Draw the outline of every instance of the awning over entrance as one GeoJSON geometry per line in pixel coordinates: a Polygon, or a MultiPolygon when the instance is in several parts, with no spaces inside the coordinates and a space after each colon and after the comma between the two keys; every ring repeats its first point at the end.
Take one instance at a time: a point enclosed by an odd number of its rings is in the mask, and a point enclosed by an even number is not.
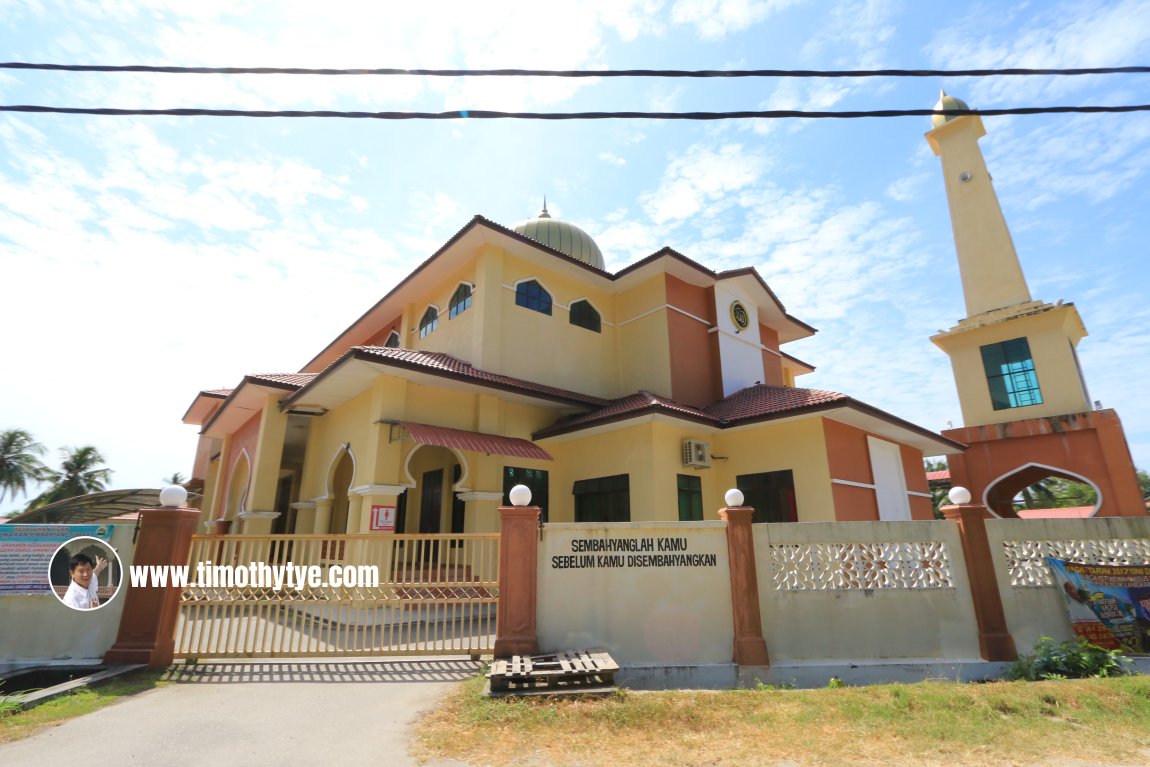
{"type": "Polygon", "coordinates": [[[540,447],[530,441],[523,439],[430,425],[407,421],[400,422],[416,443],[505,456],[552,461],[553,457],[540,447]]]}

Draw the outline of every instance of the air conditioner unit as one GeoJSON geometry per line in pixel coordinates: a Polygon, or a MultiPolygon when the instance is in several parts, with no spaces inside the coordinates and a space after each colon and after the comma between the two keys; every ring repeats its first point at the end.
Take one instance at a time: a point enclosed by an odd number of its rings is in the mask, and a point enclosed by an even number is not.
{"type": "Polygon", "coordinates": [[[688,467],[703,468],[709,468],[711,464],[710,445],[705,442],[694,440],[686,440],[682,443],[683,453],[683,465],[688,467]]]}

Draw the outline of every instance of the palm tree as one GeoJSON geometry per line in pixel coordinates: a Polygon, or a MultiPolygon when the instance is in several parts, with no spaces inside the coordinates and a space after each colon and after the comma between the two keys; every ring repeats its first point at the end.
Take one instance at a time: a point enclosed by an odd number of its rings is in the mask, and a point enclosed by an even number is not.
{"type": "Polygon", "coordinates": [[[176,485],[183,486],[187,480],[180,472],[175,472],[170,476],[162,478],[161,481],[164,487],[176,485]]]}
{"type": "Polygon", "coordinates": [[[14,499],[17,494],[26,495],[26,486],[29,481],[36,482],[42,478],[45,468],[38,456],[43,455],[45,448],[33,440],[30,434],[23,430],[13,429],[0,432],[0,503],[8,496],[14,499]]]}
{"type": "Polygon", "coordinates": [[[60,448],[62,459],[60,471],[46,469],[42,476],[43,481],[50,482],[51,486],[28,505],[30,510],[61,500],[104,490],[113,470],[102,466],[105,459],[93,445],[74,448],[60,448]]]}

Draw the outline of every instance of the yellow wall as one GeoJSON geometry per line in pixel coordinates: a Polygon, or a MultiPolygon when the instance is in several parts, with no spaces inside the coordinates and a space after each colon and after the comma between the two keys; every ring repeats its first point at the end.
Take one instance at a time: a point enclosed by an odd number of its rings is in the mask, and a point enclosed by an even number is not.
{"type": "Polygon", "coordinates": [[[371,411],[372,393],[369,389],[340,407],[312,420],[307,445],[301,493],[301,497],[308,499],[327,495],[329,475],[333,468],[333,462],[344,443],[350,443],[356,466],[352,487],[371,481],[366,475],[364,459],[369,451],[368,439],[370,427],[375,418],[371,411]]]}
{"type": "Polygon", "coordinates": [[[1065,305],[1056,308],[987,325],[965,328],[961,325],[949,333],[932,338],[950,356],[963,414],[964,425],[972,426],[1012,421],[1017,419],[1049,416],[1090,411],[1091,407],[1071,345],[1080,339],[1082,332],[1077,313],[1072,306],[1065,305]],[[992,404],[980,350],[982,346],[1021,337],[1028,340],[1043,401],[1040,405],[994,410],[992,404]]]}
{"type": "Polygon", "coordinates": [[[616,396],[625,396],[641,389],[651,391],[662,396],[670,397],[672,393],[669,325],[666,314],[667,294],[665,277],[660,274],[616,297],[617,316],[620,322],[617,353],[619,376],[619,392],[616,396]]]}
{"type": "Polygon", "coordinates": [[[503,259],[502,281],[497,298],[501,312],[501,373],[511,376],[603,397],[617,396],[617,380],[614,350],[616,329],[612,295],[594,288],[588,283],[571,279],[506,254],[503,259]],[[551,317],[515,304],[515,292],[507,287],[528,279],[534,279],[551,294],[553,304],[551,317]],[[577,299],[588,299],[601,316],[602,328],[600,333],[570,324],[568,306],[577,299]]]}
{"type": "Polygon", "coordinates": [[[736,486],[737,475],[786,470],[793,471],[799,521],[834,521],[834,505],[822,426],[819,417],[800,421],[760,425],[751,429],[707,434],[705,430],[685,424],[653,423],[641,424],[583,438],[541,443],[557,460],[550,466],[538,465],[550,472],[550,522],[574,522],[574,499],[571,492],[574,481],[628,473],[630,477],[631,522],[678,520],[677,474],[698,475],[702,483],[704,520],[717,519],[717,510],[723,506],[726,491],[736,486]],[[713,459],[711,468],[698,470],[682,466],[681,447],[684,439],[697,439],[710,443],[713,455],[725,456],[727,460],[713,459]]]}
{"type": "Polygon", "coordinates": [[[405,314],[409,330],[407,338],[401,339],[401,347],[442,352],[472,363],[478,350],[481,324],[479,315],[485,308],[484,304],[499,299],[499,294],[485,286],[478,286],[475,262],[471,262],[466,268],[458,270],[440,282],[435,290],[425,294],[406,307],[405,314]],[[450,299],[462,281],[473,284],[472,306],[454,318],[450,318],[450,299]],[[439,308],[438,328],[423,338],[419,338],[419,324],[428,307],[433,304],[439,308]]]}
{"type": "Polygon", "coordinates": [[[712,442],[712,455],[729,456],[727,461],[713,459],[712,468],[719,487],[717,502],[722,506],[722,494],[735,486],[736,475],[785,470],[793,470],[798,522],[834,521],[834,504],[822,420],[817,416],[801,420],[763,424],[725,431],[716,436],[712,442]]]}

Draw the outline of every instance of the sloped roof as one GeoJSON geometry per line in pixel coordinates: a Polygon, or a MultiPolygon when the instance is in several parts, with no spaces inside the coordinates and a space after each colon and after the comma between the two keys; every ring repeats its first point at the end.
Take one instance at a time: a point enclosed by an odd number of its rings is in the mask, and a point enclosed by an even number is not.
{"type": "Polygon", "coordinates": [[[951,448],[964,449],[963,445],[840,393],[831,391],[755,384],[701,409],[644,391],[615,400],[596,410],[566,418],[533,434],[533,439],[543,439],[611,423],[656,413],[704,424],[717,428],[730,428],[781,417],[844,409],[852,411],[874,423],[884,422],[916,437],[951,448]]]}
{"type": "Polygon", "coordinates": [[[574,391],[483,370],[446,353],[374,346],[354,346],[305,385],[283,401],[283,406],[288,407],[294,402],[303,397],[312,385],[318,385],[345,363],[352,360],[359,360],[441,377],[540,398],[583,406],[602,407],[609,402],[605,399],[574,391]]]}
{"type": "Polygon", "coordinates": [[[726,423],[825,404],[848,399],[847,395],[825,390],[774,386],[758,384],[748,387],[704,408],[705,412],[719,421],[726,423]]]}

